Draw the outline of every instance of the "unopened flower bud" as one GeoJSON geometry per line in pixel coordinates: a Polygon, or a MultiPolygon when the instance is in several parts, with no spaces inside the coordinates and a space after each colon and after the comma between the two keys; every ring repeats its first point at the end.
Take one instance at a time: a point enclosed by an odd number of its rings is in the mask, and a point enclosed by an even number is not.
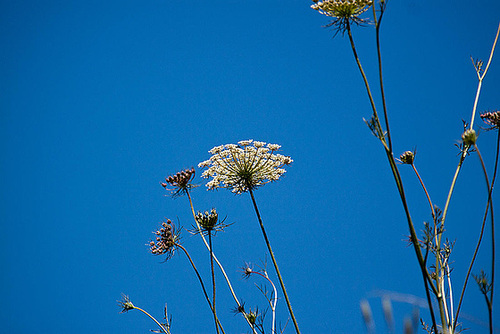
{"type": "Polygon", "coordinates": [[[471,146],[475,144],[477,139],[477,136],[475,130],[471,129],[467,130],[462,134],[462,140],[465,145],[467,145],[471,146]]]}
{"type": "Polygon", "coordinates": [[[412,165],[414,161],[415,156],[414,152],[410,151],[406,151],[400,155],[400,159],[403,164],[408,164],[412,165]]]}

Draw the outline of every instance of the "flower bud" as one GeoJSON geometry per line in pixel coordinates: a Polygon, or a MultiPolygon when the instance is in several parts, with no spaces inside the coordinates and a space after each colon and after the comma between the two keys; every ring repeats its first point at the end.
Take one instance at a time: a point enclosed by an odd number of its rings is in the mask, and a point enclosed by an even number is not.
{"type": "Polygon", "coordinates": [[[467,130],[462,134],[462,140],[465,145],[467,145],[471,146],[475,144],[477,139],[477,136],[475,130],[471,129],[467,130]]]}

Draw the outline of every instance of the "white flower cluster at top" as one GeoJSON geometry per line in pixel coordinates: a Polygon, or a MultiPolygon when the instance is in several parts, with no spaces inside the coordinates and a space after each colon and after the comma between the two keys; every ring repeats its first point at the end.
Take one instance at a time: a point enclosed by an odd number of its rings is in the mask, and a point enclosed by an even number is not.
{"type": "Polygon", "coordinates": [[[368,10],[369,6],[373,4],[373,0],[326,0],[317,2],[311,6],[311,8],[326,16],[343,18],[347,18],[361,14],[368,10]]]}
{"type": "Polygon", "coordinates": [[[197,166],[201,168],[208,167],[208,169],[203,172],[202,177],[207,178],[213,177],[206,185],[209,190],[220,188],[227,188],[231,189],[233,193],[240,194],[270,182],[278,180],[285,172],[283,166],[291,164],[293,161],[290,157],[274,153],[282,146],[275,144],[267,144],[264,142],[249,140],[244,140],[234,144],[228,144],[215,147],[208,152],[212,154],[209,160],[202,162],[197,166]]]}

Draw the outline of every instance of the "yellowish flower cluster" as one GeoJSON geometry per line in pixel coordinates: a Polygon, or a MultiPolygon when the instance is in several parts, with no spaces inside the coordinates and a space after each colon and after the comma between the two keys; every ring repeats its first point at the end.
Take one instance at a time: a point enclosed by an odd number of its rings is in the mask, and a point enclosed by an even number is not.
{"type": "Polygon", "coordinates": [[[310,7],[316,10],[320,13],[327,16],[339,18],[344,18],[348,19],[359,15],[367,11],[369,7],[373,4],[373,0],[326,0],[317,2],[310,7]]]}

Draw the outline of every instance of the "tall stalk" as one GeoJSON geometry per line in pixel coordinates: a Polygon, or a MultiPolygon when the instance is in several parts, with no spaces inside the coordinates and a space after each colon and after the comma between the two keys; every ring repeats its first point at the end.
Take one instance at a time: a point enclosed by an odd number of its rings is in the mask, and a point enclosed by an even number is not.
{"type": "Polygon", "coordinates": [[[205,297],[211,309],[214,316],[214,319],[217,332],[219,332],[219,326],[221,331],[225,334],[225,332],[220,322],[217,317],[215,312],[215,308],[213,304],[210,300],[204,284],[200,274],[195,265],[192,259],[187,251],[183,246],[179,244],[175,244],[175,246],[181,249],[186,255],[196,274],[202,288],[205,297]]]}
{"type": "Polygon", "coordinates": [[[259,222],[262,233],[273,263],[275,269],[286,301],[289,312],[295,327],[296,333],[300,334],[300,331],[290,303],[288,295],[281,275],[273,252],[266,232],[257,205],[252,189],[249,186],[249,191],[256,214],[259,222]]]}
{"type": "MultiPolygon", "coordinates": [[[[242,307],[241,303],[237,297],[227,274],[224,268],[214,253],[215,252],[211,252],[213,258],[219,267],[225,279],[232,296],[236,303],[238,307],[238,309],[242,307]]],[[[191,211],[198,230],[203,241],[206,247],[210,251],[212,249],[206,239],[202,232],[201,226],[199,224],[196,219],[196,215],[193,203],[189,190],[187,190],[186,193],[189,200],[191,211]]],[[[246,316],[243,316],[249,326],[252,330],[253,334],[257,334],[257,333],[254,327],[250,322],[246,316]]]]}

